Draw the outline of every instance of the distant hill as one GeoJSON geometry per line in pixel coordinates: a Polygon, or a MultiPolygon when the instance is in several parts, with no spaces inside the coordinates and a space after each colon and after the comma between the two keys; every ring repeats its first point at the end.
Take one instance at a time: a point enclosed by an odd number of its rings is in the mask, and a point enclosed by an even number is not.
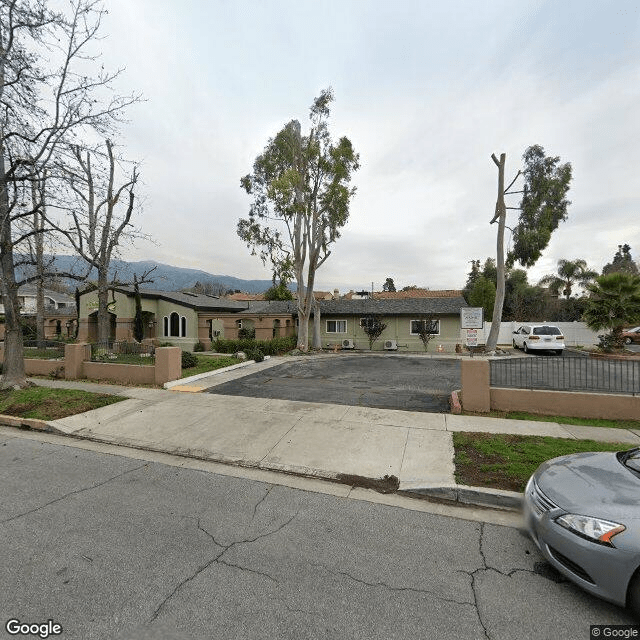
{"type": "MultiPolygon", "coordinates": [[[[246,280],[226,275],[212,274],[201,270],[177,267],[152,261],[142,261],[132,262],[113,259],[111,265],[109,276],[112,280],[117,273],[118,280],[132,282],[134,273],[139,276],[146,271],[156,266],[152,276],[154,282],[140,287],[168,291],[180,290],[193,287],[197,281],[204,283],[210,281],[218,282],[231,289],[251,293],[262,293],[272,285],[271,280],[246,280]]],[[[56,271],[80,274],[87,267],[74,256],[62,255],[55,255],[55,261],[56,271]]],[[[96,280],[97,273],[94,268],[88,278],[96,280]]],[[[77,286],[75,281],[69,279],[68,284],[73,287],[77,286]]]]}

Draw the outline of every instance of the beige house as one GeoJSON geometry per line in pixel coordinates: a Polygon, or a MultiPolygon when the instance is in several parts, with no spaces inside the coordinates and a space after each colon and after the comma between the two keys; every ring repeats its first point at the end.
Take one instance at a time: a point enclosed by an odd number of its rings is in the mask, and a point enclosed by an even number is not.
{"type": "MultiPolygon", "coordinates": [[[[293,301],[269,301],[253,300],[239,301],[202,294],[140,290],[145,339],[156,343],[169,342],[190,351],[198,340],[208,349],[216,338],[237,339],[241,330],[254,331],[256,340],[267,340],[280,336],[291,336],[297,333],[297,303],[293,301]]],[[[379,351],[423,351],[423,346],[417,331],[420,322],[429,316],[434,322],[434,334],[428,351],[442,350],[452,352],[460,341],[460,308],[466,306],[464,299],[454,291],[447,291],[438,296],[438,292],[429,292],[429,297],[418,298],[366,299],[330,299],[318,301],[321,314],[321,339],[323,347],[362,350],[369,349],[368,338],[363,328],[372,314],[380,316],[388,326],[372,348],[379,351]]],[[[132,341],[135,311],[133,287],[113,287],[109,293],[109,309],[111,321],[111,339],[132,341]]],[[[79,340],[91,342],[97,340],[97,291],[80,294],[79,340]]]]}

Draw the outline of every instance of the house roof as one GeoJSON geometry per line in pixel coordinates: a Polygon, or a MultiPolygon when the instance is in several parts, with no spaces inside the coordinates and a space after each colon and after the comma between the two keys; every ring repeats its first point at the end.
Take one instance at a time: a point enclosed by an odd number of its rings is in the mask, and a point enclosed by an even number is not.
{"type": "MultiPolygon", "coordinates": [[[[200,294],[180,292],[169,292],[165,291],[140,288],[140,292],[141,298],[148,299],[158,299],[176,303],[193,309],[197,311],[227,311],[232,312],[246,309],[247,303],[240,302],[205,294],[200,294]]],[[[114,290],[129,295],[134,295],[134,290],[133,286],[124,286],[122,287],[113,287],[114,290]]]]}
{"type": "Polygon", "coordinates": [[[264,300],[264,294],[237,293],[234,293],[224,297],[231,300],[240,301],[253,301],[264,300]]]}
{"type": "Polygon", "coordinates": [[[467,306],[463,296],[450,297],[411,298],[401,299],[373,299],[321,301],[320,305],[321,313],[327,315],[357,315],[380,314],[389,316],[434,314],[435,315],[448,315],[459,314],[461,308],[467,306]]]}
{"type": "MultiPolygon", "coordinates": [[[[435,315],[458,315],[461,308],[467,306],[461,295],[456,297],[392,299],[330,300],[322,300],[318,302],[320,310],[322,315],[345,316],[379,314],[389,316],[434,314],[435,315]]],[[[264,301],[249,303],[249,307],[239,313],[243,315],[270,314],[284,315],[288,314],[297,315],[297,303],[293,301],[264,301]]]]}
{"type": "Polygon", "coordinates": [[[463,296],[461,290],[439,290],[417,289],[410,289],[405,291],[387,292],[374,292],[374,299],[403,299],[426,298],[455,298],[463,296]]]}
{"type": "MultiPolygon", "coordinates": [[[[72,296],[45,288],[44,293],[45,297],[51,298],[58,304],[62,303],[68,305],[75,305],[75,300],[72,296]]],[[[18,292],[18,296],[35,297],[37,294],[37,286],[34,284],[26,284],[19,287],[18,292]]]]}

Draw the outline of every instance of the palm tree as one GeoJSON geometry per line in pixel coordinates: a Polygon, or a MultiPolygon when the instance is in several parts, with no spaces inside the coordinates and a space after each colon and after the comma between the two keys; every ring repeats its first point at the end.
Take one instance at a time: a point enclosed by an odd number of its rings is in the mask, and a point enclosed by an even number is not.
{"type": "Polygon", "coordinates": [[[559,296],[561,291],[564,296],[569,299],[571,295],[573,286],[577,283],[584,286],[598,276],[597,272],[588,269],[586,261],[582,259],[570,260],[560,259],[558,263],[557,275],[548,275],[544,277],[539,281],[539,285],[548,287],[553,294],[559,296]]]}
{"type": "Polygon", "coordinates": [[[623,343],[622,332],[624,326],[640,321],[640,276],[627,273],[618,272],[597,277],[596,282],[586,287],[591,294],[584,317],[588,325],[595,330],[610,329],[612,341],[616,347],[621,348],[623,343]]]}

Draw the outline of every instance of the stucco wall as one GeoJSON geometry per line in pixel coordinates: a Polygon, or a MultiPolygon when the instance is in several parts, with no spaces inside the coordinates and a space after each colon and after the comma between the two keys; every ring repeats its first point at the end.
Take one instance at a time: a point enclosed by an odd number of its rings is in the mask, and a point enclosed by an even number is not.
{"type": "MultiPolygon", "coordinates": [[[[327,314],[321,317],[321,338],[323,347],[339,344],[345,339],[353,339],[356,349],[369,350],[369,342],[368,337],[360,325],[361,316],[336,316],[327,314]],[[327,333],[327,321],[333,320],[346,321],[347,325],[345,333],[327,333]]],[[[379,351],[384,350],[384,341],[389,340],[397,340],[399,351],[407,351],[424,352],[424,346],[418,335],[410,335],[411,320],[418,320],[420,316],[390,316],[383,319],[387,327],[373,346],[373,350],[379,351]]],[[[456,344],[460,343],[460,323],[459,316],[437,316],[433,318],[440,321],[440,333],[433,336],[428,347],[428,352],[435,352],[440,344],[446,352],[454,352],[456,344]]],[[[313,331],[313,321],[310,321],[310,337],[313,331]]]]}
{"type": "Polygon", "coordinates": [[[96,380],[107,380],[127,383],[130,384],[155,384],[155,367],[151,366],[131,365],[93,362],[85,361],[83,364],[83,373],[84,377],[96,380]]]}

